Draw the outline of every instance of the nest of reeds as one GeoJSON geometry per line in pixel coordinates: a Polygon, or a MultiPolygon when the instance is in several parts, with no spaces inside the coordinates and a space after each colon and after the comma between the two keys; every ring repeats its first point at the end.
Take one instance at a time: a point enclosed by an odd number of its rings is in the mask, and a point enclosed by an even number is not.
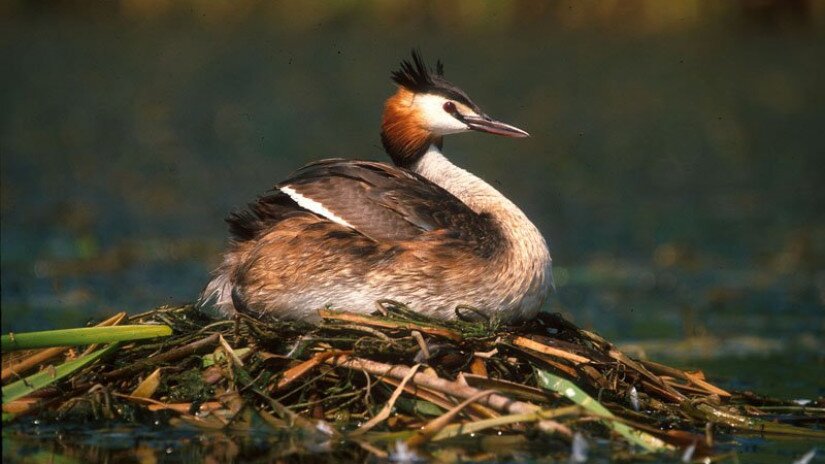
{"type": "MultiPolygon", "coordinates": [[[[712,384],[704,375],[628,356],[597,334],[579,328],[555,314],[542,314],[523,325],[506,327],[482,317],[471,308],[458,308],[456,322],[433,321],[393,301],[382,301],[372,316],[321,309],[322,324],[310,325],[284,321],[262,321],[242,315],[233,320],[212,321],[191,306],[165,307],[130,317],[120,314],[99,325],[155,330],[140,337],[121,335],[120,342],[76,348],[49,348],[36,351],[13,351],[23,334],[3,336],[3,400],[4,422],[26,415],[62,419],[114,419],[137,422],[158,421],[213,430],[248,430],[252,426],[294,431],[329,448],[348,446],[364,456],[397,457],[423,456],[439,442],[470,436],[510,437],[527,442],[536,440],[560,455],[581,452],[582,442],[595,437],[612,440],[612,457],[637,456],[641,453],[675,453],[688,458],[714,455],[713,437],[717,432],[777,434],[824,438],[825,399],[806,405],[763,397],[749,392],[729,392],[712,384]]],[[[292,446],[284,454],[301,452],[292,446]]]]}

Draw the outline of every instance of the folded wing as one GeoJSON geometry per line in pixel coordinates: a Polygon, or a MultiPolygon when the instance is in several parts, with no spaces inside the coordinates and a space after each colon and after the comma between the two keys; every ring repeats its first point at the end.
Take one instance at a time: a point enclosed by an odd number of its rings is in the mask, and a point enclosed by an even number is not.
{"type": "Polygon", "coordinates": [[[247,211],[234,214],[229,220],[236,240],[255,235],[255,231],[274,225],[291,212],[309,211],[328,220],[352,229],[377,242],[395,242],[426,238],[427,234],[437,233],[445,240],[469,246],[482,256],[487,256],[495,250],[501,237],[500,230],[487,214],[475,212],[453,195],[425,178],[408,170],[377,162],[336,159],[329,159],[307,165],[279,184],[275,194],[260,199],[247,211]],[[235,235],[235,229],[243,233],[235,235]]]}

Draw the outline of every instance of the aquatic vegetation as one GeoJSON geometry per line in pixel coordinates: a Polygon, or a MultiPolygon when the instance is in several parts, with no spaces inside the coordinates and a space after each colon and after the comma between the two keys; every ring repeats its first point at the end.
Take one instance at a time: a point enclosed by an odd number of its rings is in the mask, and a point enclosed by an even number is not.
{"type": "MultiPolygon", "coordinates": [[[[158,338],[120,341],[86,354],[60,353],[41,363],[41,371],[3,387],[4,420],[32,416],[42,419],[105,419],[140,423],[161,421],[174,428],[279,434],[287,432],[300,438],[278,456],[346,450],[348,458],[369,456],[406,461],[425,459],[452,441],[472,439],[511,440],[499,452],[539,441],[552,456],[586,460],[589,441],[612,439],[611,453],[617,458],[656,453],[697,458],[714,455],[714,434],[718,432],[825,438],[825,432],[816,428],[825,418],[822,398],[807,406],[719,388],[701,374],[626,355],[599,335],[581,329],[552,313],[513,328],[482,318],[470,308],[458,308],[458,322],[432,321],[395,302],[382,300],[372,316],[321,309],[323,324],[313,326],[285,321],[262,321],[242,315],[233,320],[212,321],[190,306],[168,307],[107,321],[155,329],[166,326],[172,335],[158,338]]],[[[4,370],[27,365],[24,359],[38,356],[38,352],[4,352],[4,370]]]]}
{"type": "Polygon", "coordinates": [[[86,345],[93,343],[107,343],[152,338],[171,335],[171,329],[161,325],[139,325],[135,326],[118,326],[70,329],[2,335],[2,351],[9,351],[49,347],[86,345]]]}

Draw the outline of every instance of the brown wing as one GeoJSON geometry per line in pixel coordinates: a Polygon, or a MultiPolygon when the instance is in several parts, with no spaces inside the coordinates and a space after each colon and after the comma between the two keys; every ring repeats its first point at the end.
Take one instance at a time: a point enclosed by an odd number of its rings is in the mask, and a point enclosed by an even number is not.
{"type": "Polygon", "coordinates": [[[489,255],[495,249],[501,237],[500,230],[487,214],[477,214],[452,194],[421,176],[408,170],[377,162],[331,159],[310,164],[299,170],[277,186],[282,191],[294,192],[304,198],[291,197],[300,204],[308,198],[313,206],[321,206],[315,212],[337,222],[345,224],[375,241],[386,242],[415,239],[428,232],[439,231],[446,238],[456,239],[469,245],[482,255],[489,255]]]}
{"type": "Polygon", "coordinates": [[[233,211],[226,219],[232,240],[239,242],[249,241],[258,237],[261,233],[284,219],[294,215],[306,213],[300,206],[287,195],[278,191],[259,197],[255,202],[247,204],[247,209],[233,211]]]}
{"type": "Polygon", "coordinates": [[[253,239],[282,220],[293,215],[311,212],[326,219],[343,224],[377,242],[390,242],[414,240],[429,232],[438,231],[447,242],[456,241],[471,248],[481,256],[488,257],[496,250],[501,238],[501,231],[488,215],[476,213],[449,192],[412,171],[377,162],[336,159],[329,159],[310,164],[297,171],[290,177],[277,185],[274,193],[260,198],[246,210],[233,212],[227,220],[234,240],[245,241],[253,239]]]}

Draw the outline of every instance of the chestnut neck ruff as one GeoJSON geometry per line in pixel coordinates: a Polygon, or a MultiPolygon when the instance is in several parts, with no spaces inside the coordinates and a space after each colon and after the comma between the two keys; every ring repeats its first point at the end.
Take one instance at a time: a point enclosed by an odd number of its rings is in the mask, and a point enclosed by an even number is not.
{"type": "Polygon", "coordinates": [[[426,153],[430,146],[435,145],[440,149],[442,147],[443,139],[432,134],[418,115],[413,105],[415,95],[412,91],[400,86],[398,91],[386,101],[382,122],[381,140],[385,150],[395,164],[400,167],[409,168],[415,163],[426,153]]]}

